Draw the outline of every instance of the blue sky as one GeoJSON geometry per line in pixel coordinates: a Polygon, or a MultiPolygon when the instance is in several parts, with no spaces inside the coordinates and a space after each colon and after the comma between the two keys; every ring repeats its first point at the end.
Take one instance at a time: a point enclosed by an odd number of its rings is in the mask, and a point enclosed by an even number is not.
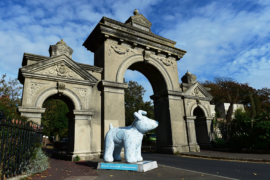
{"type": "MultiPolygon", "coordinates": [[[[49,56],[48,49],[62,38],[74,51],[73,58],[76,62],[87,63],[93,65],[93,54],[85,49],[82,44],[102,17],[105,16],[123,22],[131,16],[135,8],[153,24],[151,29],[155,34],[177,41],[176,47],[187,51],[186,55],[178,62],[179,80],[187,70],[196,75],[199,81],[210,80],[217,76],[230,77],[242,83],[248,82],[254,88],[270,87],[269,79],[270,75],[270,0],[231,0],[222,1],[200,0],[162,1],[158,0],[136,0],[132,1],[122,0],[94,0],[90,1],[82,0],[59,0],[55,1],[41,0],[8,0],[10,1],[0,0],[0,75],[5,73],[10,77],[17,77],[18,70],[21,66],[22,57],[24,52],[49,56]]],[[[143,75],[134,71],[127,71],[124,77],[128,80],[134,80],[143,85],[147,90],[144,99],[148,101],[153,92],[150,83],[143,75]]]]}

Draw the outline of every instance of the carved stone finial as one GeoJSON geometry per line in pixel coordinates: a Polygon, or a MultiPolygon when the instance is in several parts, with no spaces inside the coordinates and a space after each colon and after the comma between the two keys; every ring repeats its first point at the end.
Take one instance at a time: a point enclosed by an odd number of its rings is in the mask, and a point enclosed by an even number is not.
{"type": "Polygon", "coordinates": [[[139,12],[136,8],[133,13],[134,15],[138,15],[139,13],[139,12]]]}
{"type": "Polygon", "coordinates": [[[67,55],[68,57],[72,58],[72,55],[73,51],[63,40],[62,38],[61,41],[57,42],[56,45],[51,45],[49,49],[50,57],[57,56],[63,54],[67,55]]]}
{"type": "Polygon", "coordinates": [[[191,76],[192,75],[187,69],[187,71],[186,75],[191,76]]]}
{"type": "Polygon", "coordinates": [[[193,74],[191,74],[188,70],[187,72],[181,79],[183,83],[185,83],[192,84],[196,82],[197,77],[193,74]]]}

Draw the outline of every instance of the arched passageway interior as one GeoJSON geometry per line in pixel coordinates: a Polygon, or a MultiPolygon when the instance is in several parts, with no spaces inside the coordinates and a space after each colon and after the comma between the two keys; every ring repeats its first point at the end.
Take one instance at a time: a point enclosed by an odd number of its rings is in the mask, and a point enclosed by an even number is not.
{"type": "MultiPolygon", "coordinates": [[[[61,149],[68,152],[73,152],[74,150],[74,134],[75,128],[74,130],[75,125],[74,116],[75,118],[73,111],[75,109],[74,104],[70,98],[64,95],[56,94],[47,98],[43,103],[43,107],[44,107],[44,103],[48,100],[52,100],[52,99],[56,100],[60,100],[64,102],[67,105],[69,112],[65,114],[66,115],[64,116],[68,118],[68,136],[66,140],[65,138],[65,143],[62,143],[61,145],[61,149]],[[67,140],[67,144],[66,142],[67,140]]],[[[61,137],[60,141],[64,140],[62,138],[64,137],[61,137]]],[[[46,109],[47,111],[47,108],[46,109]]],[[[46,111],[45,112],[46,114],[46,111]]]]}
{"type": "MultiPolygon", "coordinates": [[[[163,92],[168,90],[166,82],[163,76],[156,67],[148,63],[142,62],[137,62],[133,64],[127,69],[140,72],[147,79],[151,85],[154,95],[149,97],[153,100],[154,110],[154,114],[155,120],[159,122],[159,125],[155,131],[156,135],[156,145],[161,145],[159,146],[170,144],[172,143],[171,131],[171,127],[170,122],[166,119],[168,119],[167,114],[168,116],[168,106],[166,99],[163,103],[163,100],[159,99],[157,99],[159,93],[163,92]]],[[[136,81],[136,79],[127,79],[130,80],[136,81]]]]}
{"type": "Polygon", "coordinates": [[[199,106],[195,108],[193,113],[195,117],[196,115],[195,124],[196,136],[197,142],[201,149],[204,149],[204,146],[202,146],[206,143],[209,143],[209,138],[208,134],[206,121],[206,117],[202,109],[199,106]]]}

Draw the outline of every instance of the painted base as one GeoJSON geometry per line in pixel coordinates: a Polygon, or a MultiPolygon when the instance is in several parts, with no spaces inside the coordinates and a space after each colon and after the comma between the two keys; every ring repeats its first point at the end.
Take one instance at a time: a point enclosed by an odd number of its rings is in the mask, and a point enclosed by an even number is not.
{"type": "Polygon", "coordinates": [[[98,163],[98,165],[97,169],[117,170],[127,170],[131,171],[144,172],[157,168],[158,166],[156,161],[141,161],[143,162],[138,162],[133,164],[122,162],[116,162],[108,163],[102,162],[98,163]]]}

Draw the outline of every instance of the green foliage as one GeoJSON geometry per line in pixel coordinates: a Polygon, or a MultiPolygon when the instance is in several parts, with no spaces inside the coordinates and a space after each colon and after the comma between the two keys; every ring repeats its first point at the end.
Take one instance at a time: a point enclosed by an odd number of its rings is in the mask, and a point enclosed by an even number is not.
{"type": "Polygon", "coordinates": [[[6,76],[7,75],[2,75],[2,77],[0,80],[0,110],[3,110],[4,113],[7,118],[16,119],[20,119],[24,121],[28,120],[27,119],[26,117],[23,117],[18,113],[17,108],[20,104],[21,106],[21,92],[22,88],[20,85],[19,81],[16,79],[11,79],[11,77],[7,83],[6,76]]]}
{"type": "Polygon", "coordinates": [[[218,138],[216,135],[214,141],[212,141],[212,146],[216,148],[226,148],[227,146],[226,140],[222,139],[223,138],[218,138]]]}
{"type": "Polygon", "coordinates": [[[72,160],[75,161],[80,161],[80,158],[77,154],[76,157],[72,160]]]}
{"type": "Polygon", "coordinates": [[[222,133],[222,138],[218,138],[216,134],[213,144],[214,147],[229,147],[233,149],[240,150],[243,148],[250,149],[270,149],[270,111],[263,111],[253,119],[251,117],[250,112],[245,112],[240,109],[235,111],[235,118],[230,124],[218,121],[217,123],[222,133]]]}
{"type": "Polygon", "coordinates": [[[67,136],[68,132],[68,126],[69,120],[66,116],[66,115],[69,111],[68,106],[62,100],[56,99],[49,99],[44,102],[43,107],[47,109],[46,110],[44,114],[42,114],[42,119],[41,121],[44,128],[42,133],[50,137],[53,136],[59,135],[60,139],[67,136]]]}
{"type": "Polygon", "coordinates": [[[35,151],[35,156],[32,156],[31,160],[30,158],[30,161],[26,167],[26,174],[33,174],[40,173],[48,169],[49,165],[48,158],[42,150],[41,148],[36,148],[35,151]]]}
{"type": "Polygon", "coordinates": [[[143,96],[145,92],[145,89],[135,81],[129,81],[128,84],[129,88],[125,89],[125,112],[126,122],[126,126],[128,126],[132,124],[134,120],[134,115],[133,117],[134,112],[139,110],[143,110],[147,112],[147,117],[153,119],[154,119],[154,106],[153,106],[151,101],[144,102],[143,100],[143,96]]]}

